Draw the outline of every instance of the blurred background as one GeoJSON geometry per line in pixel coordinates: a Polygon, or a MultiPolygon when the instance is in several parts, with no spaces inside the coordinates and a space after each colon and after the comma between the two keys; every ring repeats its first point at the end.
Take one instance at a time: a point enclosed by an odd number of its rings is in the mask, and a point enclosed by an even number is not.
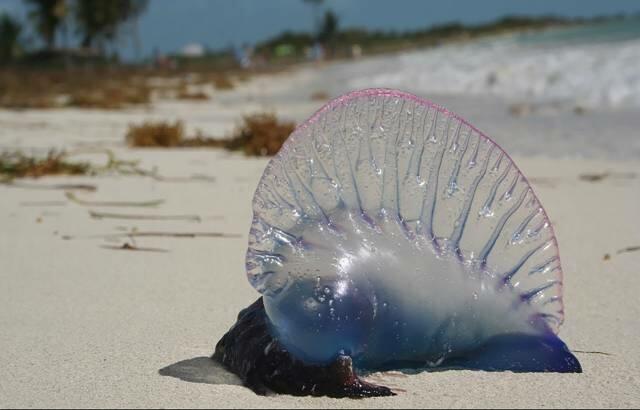
{"type": "MultiPolygon", "coordinates": [[[[301,122],[327,100],[354,89],[376,87],[398,88],[429,98],[465,116],[515,153],[539,155],[635,158],[640,156],[636,119],[640,104],[640,6],[636,1],[612,0],[511,2],[499,0],[446,2],[362,0],[335,1],[325,0],[216,1],[212,0],[0,0],[0,107],[9,110],[117,110],[123,115],[111,115],[109,131],[85,129],[81,137],[90,140],[116,139],[121,143],[126,133],[128,145],[156,145],[223,146],[222,141],[242,135],[238,127],[249,114],[257,121],[243,129],[278,127],[285,133],[291,124],[301,122]],[[126,132],[132,122],[146,123],[147,141],[137,141],[126,132]]],[[[251,148],[245,150],[256,155],[275,153],[285,136],[275,131],[251,148]]],[[[23,138],[11,138],[5,125],[0,132],[6,148],[23,149],[33,146],[23,138]]],[[[233,149],[243,149],[247,142],[235,141],[233,149]]],[[[51,139],[43,145],[57,145],[51,139]]]]}

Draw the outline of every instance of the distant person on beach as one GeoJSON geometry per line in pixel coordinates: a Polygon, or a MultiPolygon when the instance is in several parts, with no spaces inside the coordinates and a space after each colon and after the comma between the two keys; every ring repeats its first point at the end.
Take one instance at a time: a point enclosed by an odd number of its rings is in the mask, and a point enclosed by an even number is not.
{"type": "Polygon", "coordinates": [[[234,50],[234,56],[238,64],[244,69],[250,68],[252,66],[253,48],[247,44],[240,47],[236,47],[234,50]]]}

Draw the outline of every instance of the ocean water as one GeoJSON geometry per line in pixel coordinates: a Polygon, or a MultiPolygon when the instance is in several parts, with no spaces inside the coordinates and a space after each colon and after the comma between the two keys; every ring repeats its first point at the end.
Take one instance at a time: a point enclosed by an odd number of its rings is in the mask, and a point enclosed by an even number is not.
{"type": "Polygon", "coordinates": [[[640,18],[580,26],[517,34],[417,51],[398,55],[391,64],[378,65],[375,70],[366,70],[363,76],[350,78],[349,84],[351,88],[376,87],[389,87],[412,90],[419,94],[492,95],[516,102],[561,102],[586,107],[629,107],[640,108],[640,18]]]}

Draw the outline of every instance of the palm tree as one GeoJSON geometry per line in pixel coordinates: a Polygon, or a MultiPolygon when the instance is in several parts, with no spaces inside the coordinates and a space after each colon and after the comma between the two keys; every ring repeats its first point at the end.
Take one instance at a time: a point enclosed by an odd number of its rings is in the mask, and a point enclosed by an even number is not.
{"type": "Polygon", "coordinates": [[[148,0],[76,0],[74,11],[74,15],[78,31],[82,39],[81,42],[84,47],[97,47],[102,50],[107,43],[115,40],[123,23],[130,21],[134,21],[138,16],[144,12],[148,4],[148,0]]]}
{"type": "Polygon", "coordinates": [[[331,10],[326,10],[318,35],[318,40],[324,43],[330,42],[334,38],[338,31],[339,19],[337,15],[331,10]]]}
{"type": "Polygon", "coordinates": [[[52,51],[55,47],[56,34],[67,13],[66,0],[25,0],[29,8],[29,18],[34,22],[36,30],[43,40],[47,49],[52,51]]]}
{"type": "Polygon", "coordinates": [[[19,50],[19,40],[22,29],[22,27],[20,23],[12,17],[6,14],[2,14],[0,17],[0,64],[11,60],[15,57],[19,50]]]}

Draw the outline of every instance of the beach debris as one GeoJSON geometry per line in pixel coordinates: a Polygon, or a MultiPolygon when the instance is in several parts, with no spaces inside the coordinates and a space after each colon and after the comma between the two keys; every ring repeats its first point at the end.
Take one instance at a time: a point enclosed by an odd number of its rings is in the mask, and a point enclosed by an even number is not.
{"type": "Polygon", "coordinates": [[[579,175],[579,179],[586,182],[600,182],[604,180],[609,178],[616,179],[633,179],[637,177],[637,174],[633,172],[629,172],[625,173],[605,171],[601,173],[587,173],[579,175]]]}
{"type": "Polygon", "coordinates": [[[197,215],[152,215],[128,214],[108,213],[93,211],[88,211],[92,219],[109,219],[132,220],[168,221],[182,221],[201,222],[202,218],[197,215]]]}
{"type": "Polygon", "coordinates": [[[617,255],[618,254],[633,252],[640,251],[640,246],[631,246],[624,248],[617,251],[617,255]]]}
{"type": "Polygon", "coordinates": [[[169,251],[165,249],[158,248],[142,247],[135,246],[128,243],[124,243],[123,245],[119,246],[106,245],[102,245],[101,248],[113,250],[121,250],[130,251],[147,252],[168,253],[169,251]]]}
{"type": "Polygon", "coordinates": [[[180,120],[172,124],[168,122],[162,121],[154,122],[148,121],[140,125],[130,125],[125,138],[129,146],[134,147],[174,147],[179,146],[184,138],[184,125],[180,120]]]}
{"type": "Polygon", "coordinates": [[[141,168],[138,160],[126,160],[118,159],[110,149],[96,149],[86,148],[68,152],[51,150],[44,156],[29,156],[19,151],[5,152],[0,153],[0,183],[11,186],[29,189],[50,189],[96,191],[97,186],[89,184],[66,184],[44,185],[27,184],[23,182],[15,182],[19,178],[37,178],[54,175],[83,176],[92,176],[104,174],[113,174],[149,177],[155,180],[163,182],[204,181],[208,182],[215,181],[214,177],[195,175],[188,177],[166,177],[158,174],[157,169],[149,170],[141,168]],[[107,160],[104,165],[96,165],[86,161],[71,161],[72,157],[86,154],[106,154],[107,160]]]}
{"type": "Polygon", "coordinates": [[[164,121],[148,121],[140,125],[130,125],[125,138],[127,143],[130,147],[143,148],[166,148],[189,147],[224,147],[225,141],[212,138],[208,138],[199,133],[195,136],[191,138],[187,138],[185,134],[183,122],[179,121],[172,123],[164,121]]]}
{"type": "Polygon", "coordinates": [[[74,193],[70,192],[66,192],[65,195],[68,200],[77,204],[85,206],[104,207],[156,207],[163,204],[165,201],[161,199],[157,200],[143,201],[138,202],[132,201],[90,201],[79,199],[74,193]]]}
{"type": "Polygon", "coordinates": [[[295,129],[295,123],[288,121],[281,121],[272,113],[260,113],[256,114],[244,116],[241,124],[229,140],[225,141],[225,148],[229,150],[237,150],[242,151],[249,156],[273,156],[278,152],[284,142],[295,129]]]}
{"type": "Polygon", "coordinates": [[[239,314],[237,322],[216,345],[214,357],[259,395],[270,389],[277,393],[339,397],[393,396],[394,390],[362,382],[355,369],[366,371],[407,369],[458,368],[495,371],[581,373],[580,363],[557,334],[564,319],[562,269],[553,225],[526,178],[504,150],[459,116],[420,97],[387,88],[355,91],[330,102],[294,131],[283,149],[268,164],[253,197],[253,216],[245,262],[247,279],[262,296],[239,314]]]}
{"type": "Polygon", "coordinates": [[[43,157],[30,156],[18,151],[0,153],[0,181],[5,182],[10,182],[17,178],[38,178],[50,175],[86,175],[92,172],[90,164],[83,162],[71,162],[67,160],[67,153],[55,150],[51,150],[43,157]]]}
{"type": "Polygon", "coordinates": [[[233,233],[215,232],[174,232],[133,231],[129,232],[119,232],[106,234],[82,236],[65,235],[61,237],[65,240],[86,239],[100,239],[126,237],[130,238],[149,237],[181,238],[191,239],[200,238],[241,238],[242,235],[233,233]]]}
{"type": "Polygon", "coordinates": [[[163,122],[146,122],[140,125],[130,125],[125,138],[128,145],[132,147],[148,148],[153,147],[162,148],[195,147],[222,148],[233,151],[242,151],[249,156],[268,156],[275,155],[289,135],[295,128],[295,123],[287,121],[281,121],[272,113],[258,113],[242,117],[242,122],[228,139],[221,139],[206,137],[200,133],[192,137],[187,138],[184,129],[184,125],[180,120],[173,123],[163,122]]]}
{"type": "MultiPolygon", "coordinates": [[[[618,255],[626,253],[635,252],[640,251],[640,246],[630,246],[618,250],[616,253],[618,255]]],[[[611,260],[611,254],[607,253],[603,256],[603,261],[607,261],[611,260]]]]}
{"type": "Polygon", "coordinates": [[[317,91],[313,93],[312,92],[310,99],[313,101],[328,101],[329,99],[329,95],[327,92],[323,91],[317,91]]]}
{"type": "Polygon", "coordinates": [[[97,186],[88,184],[55,184],[51,185],[39,184],[31,184],[20,182],[14,180],[6,183],[8,186],[25,189],[34,190],[53,190],[76,191],[82,191],[93,192],[97,191],[97,186]]]}
{"type": "Polygon", "coordinates": [[[597,351],[592,351],[576,350],[572,350],[573,353],[584,354],[590,354],[608,356],[614,356],[614,354],[605,352],[597,351]]]}

